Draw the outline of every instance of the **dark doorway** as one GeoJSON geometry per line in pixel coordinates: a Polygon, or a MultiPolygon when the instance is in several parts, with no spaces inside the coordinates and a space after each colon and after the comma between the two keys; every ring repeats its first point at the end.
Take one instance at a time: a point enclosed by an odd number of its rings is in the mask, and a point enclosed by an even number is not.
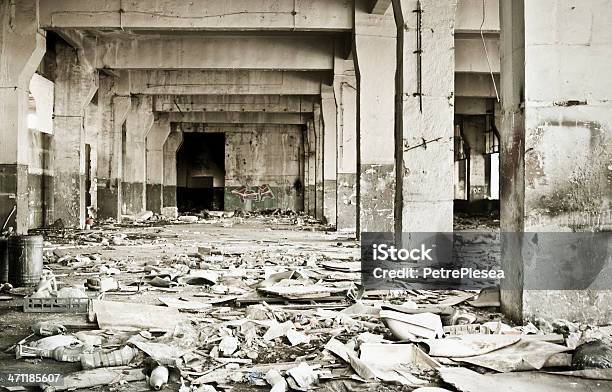
{"type": "Polygon", "coordinates": [[[499,139],[493,112],[483,114],[455,115],[455,144],[454,148],[455,160],[455,170],[454,179],[455,189],[454,212],[454,221],[455,229],[499,229],[499,139]]]}
{"type": "Polygon", "coordinates": [[[225,161],[225,135],[221,133],[185,133],[183,143],[177,154],[177,205],[180,211],[224,210],[225,161]]]}

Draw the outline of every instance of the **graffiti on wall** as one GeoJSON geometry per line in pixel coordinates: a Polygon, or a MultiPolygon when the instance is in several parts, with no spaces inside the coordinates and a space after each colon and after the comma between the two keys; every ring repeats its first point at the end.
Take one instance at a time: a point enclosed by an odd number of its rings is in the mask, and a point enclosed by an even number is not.
{"type": "Polygon", "coordinates": [[[231,193],[239,197],[242,203],[246,202],[248,200],[252,200],[256,202],[260,202],[266,199],[273,199],[275,198],[274,194],[268,184],[264,184],[262,185],[253,187],[243,186],[240,187],[231,191],[231,193]]]}

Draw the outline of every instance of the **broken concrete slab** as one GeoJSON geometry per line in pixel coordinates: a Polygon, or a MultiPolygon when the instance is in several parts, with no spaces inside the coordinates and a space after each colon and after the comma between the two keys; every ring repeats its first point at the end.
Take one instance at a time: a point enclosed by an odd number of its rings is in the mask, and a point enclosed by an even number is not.
{"type": "Polygon", "coordinates": [[[501,372],[507,372],[537,370],[547,367],[570,367],[572,360],[571,354],[561,354],[571,350],[567,347],[551,343],[540,341],[522,340],[518,342],[478,356],[471,357],[453,358],[456,361],[468,363],[501,372]]]}
{"type": "Polygon", "coordinates": [[[570,376],[539,372],[520,372],[483,375],[465,368],[458,368],[442,367],[439,371],[443,380],[463,392],[479,392],[493,390],[497,392],[535,391],[542,392],[555,392],[567,390],[568,385],[571,385],[572,391],[585,392],[606,392],[612,390],[612,381],[594,380],[570,376]]]}
{"type": "Polygon", "coordinates": [[[173,330],[181,318],[178,309],[142,304],[96,300],[92,301],[92,311],[100,328],[105,329],[132,330],[138,330],[153,328],[165,330],[173,330]]]}

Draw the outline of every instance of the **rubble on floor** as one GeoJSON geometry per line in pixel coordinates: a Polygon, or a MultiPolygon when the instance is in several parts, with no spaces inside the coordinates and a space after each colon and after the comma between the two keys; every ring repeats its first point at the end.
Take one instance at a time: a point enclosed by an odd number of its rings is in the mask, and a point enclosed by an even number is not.
{"type": "MultiPolygon", "coordinates": [[[[612,328],[573,324],[561,320],[514,326],[499,313],[499,293],[495,288],[481,291],[363,291],[360,287],[360,248],[351,235],[315,231],[309,235],[292,234],[291,228],[266,232],[264,221],[285,221],[288,226],[300,218],[306,228],[320,226],[299,215],[261,214],[241,217],[210,214],[197,218],[197,224],[150,225],[134,231],[133,226],[108,224],[88,232],[46,232],[44,282],[31,289],[5,287],[3,293],[13,298],[13,307],[1,308],[7,323],[27,315],[32,324],[8,347],[21,366],[71,366],[62,386],[49,386],[48,391],[87,388],[110,384],[112,390],[170,390],[205,392],[262,388],[274,391],[367,391],[383,383],[388,390],[449,391],[557,391],[570,381],[576,390],[612,391],[611,357],[612,328]],[[69,298],[86,299],[86,310],[58,306],[25,313],[14,305],[24,298],[55,301],[62,291],[69,298]],[[211,226],[208,221],[239,220],[233,227],[211,226]]],[[[0,365],[9,363],[9,358],[1,357],[0,365]]]]}
{"type": "Polygon", "coordinates": [[[499,231],[500,225],[499,213],[498,210],[496,214],[477,213],[455,212],[454,215],[454,231],[477,231],[482,232],[499,231]]]}

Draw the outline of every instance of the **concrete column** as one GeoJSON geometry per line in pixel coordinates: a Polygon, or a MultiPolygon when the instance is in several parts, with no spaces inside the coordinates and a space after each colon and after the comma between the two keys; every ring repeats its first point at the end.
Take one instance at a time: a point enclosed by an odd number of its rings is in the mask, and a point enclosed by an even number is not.
{"type": "Polygon", "coordinates": [[[462,120],[463,132],[466,141],[470,148],[469,153],[469,159],[470,177],[469,182],[470,186],[469,193],[469,201],[476,201],[486,199],[487,193],[486,171],[485,162],[485,138],[486,120],[484,115],[482,116],[464,116],[462,120]]]}
{"type": "Polygon", "coordinates": [[[82,49],[76,49],[59,42],[56,46],[56,67],[54,113],[54,135],[52,141],[52,166],[54,171],[53,192],[53,220],[61,219],[65,227],[84,228],[86,212],[85,133],[85,110],[98,88],[98,71],[92,67],[85,57],[82,49]]]}
{"type": "Polygon", "coordinates": [[[334,91],[335,98],[337,105],[337,230],[356,230],[357,212],[357,141],[356,118],[357,85],[353,60],[336,60],[335,64],[334,91]]]}
{"type": "Polygon", "coordinates": [[[420,0],[422,13],[414,12],[418,9],[416,0],[393,0],[398,32],[398,76],[397,80],[398,98],[397,122],[398,134],[402,141],[401,145],[397,145],[397,155],[402,157],[398,170],[398,199],[397,212],[401,211],[401,221],[397,222],[396,231],[401,232],[453,232],[454,168],[454,75],[455,65],[454,44],[454,23],[457,0],[420,0]],[[419,48],[417,43],[418,35],[422,41],[419,48]],[[419,15],[421,19],[420,32],[418,26],[419,15]]]}
{"type": "Polygon", "coordinates": [[[143,211],[146,207],[146,190],[145,186],[146,182],[146,140],[153,124],[154,118],[152,107],[152,97],[142,95],[137,97],[132,98],[131,107],[126,119],[126,136],[122,190],[122,213],[129,215],[137,214],[143,211]]]}
{"type": "Polygon", "coordinates": [[[321,105],[317,103],[314,106],[314,118],[313,122],[314,126],[315,142],[315,149],[314,153],[315,157],[315,217],[318,219],[324,219],[324,138],[323,131],[324,133],[321,105]]]}
{"type": "Polygon", "coordinates": [[[164,176],[164,145],[170,133],[170,124],[168,120],[168,115],[164,113],[158,114],[146,139],[146,209],[157,213],[161,213],[162,201],[162,187],[164,176]]]}
{"type": "Polygon", "coordinates": [[[316,213],[316,138],[314,120],[309,120],[306,125],[305,136],[305,185],[305,210],[307,214],[314,217],[316,213]]]}
{"type": "Polygon", "coordinates": [[[102,122],[102,117],[98,100],[90,102],[85,109],[85,142],[90,148],[90,163],[89,179],[90,181],[89,188],[85,191],[89,193],[91,199],[89,204],[85,207],[93,207],[97,206],[97,158],[98,138],[102,122]]]}
{"type": "MultiPolygon", "coordinates": [[[[609,244],[592,243],[572,239],[584,232],[606,232],[612,228],[612,149],[612,78],[609,74],[609,65],[612,61],[612,27],[609,23],[612,11],[607,2],[575,2],[571,4],[553,0],[530,1],[518,0],[502,0],[500,4],[501,18],[502,77],[501,160],[501,231],[525,233],[526,237],[502,242],[502,262],[507,275],[501,298],[503,311],[518,322],[539,317],[547,319],[560,318],[587,324],[608,324],[612,316],[612,293],[609,289],[609,274],[594,254],[598,247],[609,248],[609,244]],[[591,286],[603,283],[606,290],[538,290],[534,283],[526,284],[532,276],[528,270],[536,259],[547,258],[554,249],[560,250],[551,267],[551,274],[572,270],[571,279],[582,279],[591,286]],[[573,236],[538,235],[535,250],[533,232],[561,233],[571,232],[573,236]],[[564,259],[565,255],[581,255],[585,257],[573,257],[571,265],[564,259]],[[528,247],[532,254],[522,253],[528,247]]],[[[536,276],[543,285],[552,276],[536,276]]]]}
{"type": "Polygon", "coordinates": [[[369,13],[369,0],[355,0],[355,25],[354,29],[355,61],[358,83],[357,115],[358,145],[358,230],[362,232],[392,232],[394,228],[394,218],[396,177],[395,168],[395,104],[396,40],[396,27],[392,14],[378,15],[369,13]]]}
{"type": "Polygon", "coordinates": [[[333,86],[322,85],[321,102],[321,110],[323,122],[324,167],[323,172],[324,185],[323,214],[329,225],[336,226],[337,202],[337,112],[336,103],[334,95],[333,86]]]}
{"type": "Polygon", "coordinates": [[[183,142],[183,132],[174,130],[168,135],[163,148],[163,202],[162,207],[163,209],[172,208],[177,208],[177,168],[176,164],[177,160],[177,153],[183,142]]]}
{"type": "Polygon", "coordinates": [[[118,78],[112,77],[101,77],[98,97],[100,108],[102,112],[102,122],[98,140],[97,172],[98,216],[102,218],[111,218],[121,220],[123,160],[124,143],[126,136],[124,130],[124,124],[131,106],[131,99],[129,95],[129,78],[125,79],[125,74],[118,78]]]}
{"type": "Polygon", "coordinates": [[[15,206],[16,210],[6,227],[13,227],[17,233],[26,233],[28,229],[28,174],[29,152],[27,119],[28,97],[28,85],[45,52],[46,44],[44,32],[38,30],[37,9],[38,2],[33,0],[25,0],[17,2],[0,1],[0,162],[0,221],[4,222],[15,206]]]}

